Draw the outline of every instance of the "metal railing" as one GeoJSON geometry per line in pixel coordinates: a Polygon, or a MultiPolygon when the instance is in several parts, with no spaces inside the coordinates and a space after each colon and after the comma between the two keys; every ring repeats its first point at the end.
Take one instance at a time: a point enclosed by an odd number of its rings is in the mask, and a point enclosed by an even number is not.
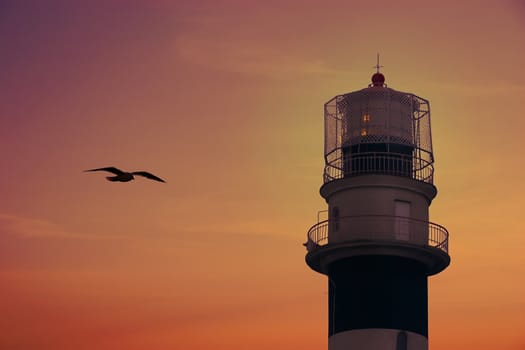
{"type": "Polygon", "coordinates": [[[431,161],[412,155],[382,152],[352,153],[346,153],[339,152],[338,156],[330,160],[327,160],[324,171],[324,183],[347,177],[369,174],[379,174],[406,177],[432,184],[433,182],[433,164],[431,161]]]}
{"type": "Polygon", "coordinates": [[[306,247],[309,252],[325,245],[342,243],[355,241],[370,240],[391,241],[432,247],[440,249],[448,254],[448,232],[445,227],[434,223],[421,220],[412,219],[407,217],[380,215],[370,215],[366,216],[352,216],[342,217],[337,220],[325,220],[320,222],[308,229],[306,247]],[[332,234],[335,242],[329,242],[332,234]]]}

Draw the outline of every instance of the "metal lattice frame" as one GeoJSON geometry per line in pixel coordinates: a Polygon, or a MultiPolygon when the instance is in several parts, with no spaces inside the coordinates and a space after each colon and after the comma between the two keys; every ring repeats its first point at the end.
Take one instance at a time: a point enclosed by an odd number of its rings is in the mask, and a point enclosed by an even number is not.
{"type": "MultiPolygon", "coordinates": [[[[324,183],[346,176],[344,170],[343,148],[351,146],[360,147],[360,145],[377,143],[410,145],[413,150],[411,155],[402,155],[409,158],[412,178],[429,183],[433,183],[433,157],[430,120],[430,107],[428,101],[411,93],[400,92],[386,87],[373,87],[346,94],[336,96],[326,103],[324,108],[325,120],[325,162],[324,183]],[[382,117],[373,118],[378,115],[382,117]],[[367,124],[365,129],[363,123],[367,124]]],[[[373,156],[386,158],[392,154],[387,151],[373,156]]]]}

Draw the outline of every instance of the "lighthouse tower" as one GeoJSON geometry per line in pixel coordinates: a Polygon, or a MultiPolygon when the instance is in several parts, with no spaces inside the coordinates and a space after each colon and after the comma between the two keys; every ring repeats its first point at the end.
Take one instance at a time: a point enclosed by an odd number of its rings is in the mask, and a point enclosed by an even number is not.
{"type": "Polygon", "coordinates": [[[433,158],[430,122],[430,110],[428,101],[411,93],[397,91],[386,86],[384,74],[379,73],[379,63],[370,85],[364,89],[334,97],[324,105],[325,129],[325,157],[324,182],[319,192],[328,204],[328,219],[317,223],[308,232],[306,262],[314,270],[328,276],[329,317],[328,322],[329,350],[428,350],[428,277],[444,270],[450,263],[448,252],[448,232],[444,227],[429,221],[429,207],[437,192],[433,182],[433,158]]]}

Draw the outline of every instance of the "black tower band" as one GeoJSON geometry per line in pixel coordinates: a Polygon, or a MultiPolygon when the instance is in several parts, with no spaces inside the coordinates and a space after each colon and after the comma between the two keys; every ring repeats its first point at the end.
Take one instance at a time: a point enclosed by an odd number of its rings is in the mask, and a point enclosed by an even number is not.
{"type": "Polygon", "coordinates": [[[427,274],[425,266],[413,260],[392,256],[365,255],[337,261],[330,265],[328,276],[329,280],[329,336],[341,332],[357,329],[378,328],[395,329],[413,332],[428,337],[427,288],[427,274]]]}

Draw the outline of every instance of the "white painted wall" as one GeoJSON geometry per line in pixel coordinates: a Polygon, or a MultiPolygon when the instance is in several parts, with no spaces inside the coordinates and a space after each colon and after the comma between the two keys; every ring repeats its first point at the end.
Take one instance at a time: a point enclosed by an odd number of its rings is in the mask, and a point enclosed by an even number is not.
{"type": "Polygon", "coordinates": [[[410,179],[393,176],[369,175],[342,179],[326,185],[321,188],[321,193],[326,200],[330,211],[337,206],[341,220],[336,231],[331,225],[329,232],[329,242],[334,243],[358,239],[399,240],[425,246],[428,242],[428,232],[429,206],[436,193],[435,187],[431,185],[410,179]],[[393,217],[401,215],[418,221],[411,221],[409,227],[405,227],[403,236],[396,227],[400,224],[393,217]],[[345,217],[376,216],[386,216],[385,218],[357,218],[345,219],[345,217]],[[401,203],[406,203],[411,208],[403,207],[401,203]]]}

